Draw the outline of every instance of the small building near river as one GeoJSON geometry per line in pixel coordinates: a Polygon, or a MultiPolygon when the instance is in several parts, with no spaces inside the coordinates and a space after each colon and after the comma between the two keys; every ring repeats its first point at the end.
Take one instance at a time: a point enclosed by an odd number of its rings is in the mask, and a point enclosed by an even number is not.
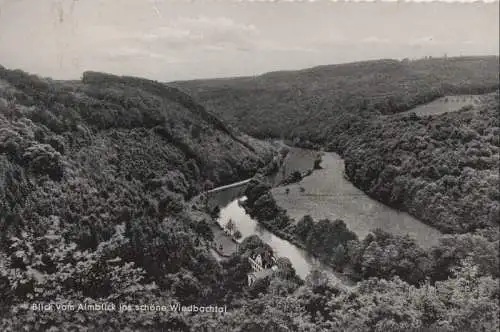
{"type": "Polygon", "coordinates": [[[252,268],[252,272],[247,275],[248,285],[249,286],[253,285],[256,280],[265,278],[271,275],[278,270],[276,263],[276,259],[273,255],[268,257],[263,253],[257,253],[247,258],[252,268]]]}

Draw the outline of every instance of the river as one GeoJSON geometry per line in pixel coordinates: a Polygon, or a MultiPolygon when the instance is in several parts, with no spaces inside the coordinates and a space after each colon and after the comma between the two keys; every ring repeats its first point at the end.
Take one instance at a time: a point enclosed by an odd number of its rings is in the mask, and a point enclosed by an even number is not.
{"type": "MultiPolygon", "coordinates": [[[[348,281],[346,277],[338,273],[334,272],[332,268],[322,263],[317,259],[302,249],[297,247],[289,242],[278,237],[266,229],[248,215],[243,208],[238,205],[238,200],[233,200],[222,209],[218,220],[219,224],[224,225],[232,218],[237,228],[242,234],[243,238],[249,236],[256,234],[266,243],[272,247],[275,257],[285,257],[289,258],[298,276],[304,280],[309,273],[313,268],[321,270],[326,273],[330,278],[341,281],[345,285],[351,285],[352,283],[348,281]]],[[[245,199],[244,195],[241,199],[245,199]]]]}
{"type": "MultiPolygon", "coordinates": [[[[409,234],[416,239],[421,246],[428,247],[436,243],[440,236],[440,232],[405,213],[390,208],[370,198],[346,179],[343,174],[344,170],[343,160],[336,153],[324,153],[322,165],[323,169],[314,171],[312,175],[304,178],[301,182],[284,187],[277,187],[272,190],[274,196],[279,204],[286,209],[290,216],[297,220],[305,214],[310,214],[316,220],[320,218],[328,218],[332,220],[339,218],[345,221],[349,228],[362,238],[370,231],[377,227],[396,234],[409,234]],[[290,189],[288,193],[284,193],[286,188],[290,189]],[[306,189],[301,192],[300,187],[306,189]]],[[[209,195],[209,205],[213,206],[218,205],[220,209],[219,224],[224,226],[231,218],[244,237],[256,234],[266,243],[270,245],[276,256],[281,256],[289,258],[299,276],[304,279],[310,271],[316,267],[326,272],[331,276],[341,280],[345,284],[349,284],[345,277],[336,273],[328,266],[321,263],[305,251],[271,233],[248,215],[243,208],[239,206],[238,199],[244,198],[245,182],[242,185],[215,192],[209,195]]],[[[300,149],[292,148],[291,153],[300,149]]]]}

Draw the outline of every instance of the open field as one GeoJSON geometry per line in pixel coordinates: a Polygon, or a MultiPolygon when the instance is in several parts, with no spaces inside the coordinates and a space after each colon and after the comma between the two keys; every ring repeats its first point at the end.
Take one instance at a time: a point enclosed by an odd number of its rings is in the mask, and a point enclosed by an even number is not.
{"type": "Polygon", "coordinates": [[[484,98],[483,95],[460,95],[458,96],[448,96],[442,97],[426,104],[418,106],[410,110],[400,113],[401,114],[415,113],[420,116],[441,114],[449,112],[454,112],[468,106],[472,106],[480,104],[482,98],[484,98]]]}
{"type": "Polygon", "coordinates": [[[315,221],[325,218],[332,220],[339,219],[344,220],[349,229],[355,232],[359,238],[363,238],[371,231],[376,228],[380,228],[392,233],[403,235],[408,234],[416,239],[422,247],[429,247],[435,244],[440,236],[440,232],[433,228],[424,224],[420,221],[406,213],[394,210],[370,198],[346,179],[343,174],[344,162],[339,156],[333,153],[324,153],[322,165],[323,169],[314,171],[310,176],[306,177],[298,183],[272,189],[272,193],[279,206],[287,210],[288,214],[297,221],[306,214],[311,215],[315,221]],[[290,188],[290,192],[286,195],[286,188],[290,188]],[[304,193],[299,189],[304,187],[304,193]]]}
{"type": "Polygon", "coordinates": [[[297,148],[291,147],[287,147],[289,151],[280,170],[276,176],[273,183],[277,184],[284,179],[296,171],[303,173],[309,170],[313,169],[314,164],[318,151],[297,148]]]}

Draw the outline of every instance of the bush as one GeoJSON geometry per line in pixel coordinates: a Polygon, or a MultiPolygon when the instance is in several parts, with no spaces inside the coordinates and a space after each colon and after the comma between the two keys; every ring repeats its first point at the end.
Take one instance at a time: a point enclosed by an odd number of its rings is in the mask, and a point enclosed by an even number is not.
{"type": "Polygon", "coordinates": [[[32,172],[44,174],[48,174],[51,178],[55,180],[59,180],[62,178],[64,171],[63,165],[61,161],[61,154],[58,152],[51,146],[47,144],[38,144],[28,147],[23,155],[23,161],[32,172]]]}

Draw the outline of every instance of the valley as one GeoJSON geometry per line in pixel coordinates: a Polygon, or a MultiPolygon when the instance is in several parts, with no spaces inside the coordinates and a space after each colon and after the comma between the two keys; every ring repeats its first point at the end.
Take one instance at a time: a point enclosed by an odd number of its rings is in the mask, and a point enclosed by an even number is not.
{"type": "Polygon", "coordinates": [[[344,173],[344,162],[338,154],[326,152],[322,157],[321,169],[314,172],[297,183],[272,189],[271,191],[279,206],[285,209],[290,217],[297,221],[305,215],[310,215],[313,219],[318,220],[327,218],[331,220],[340,219],[346,222],[347,227],[357,234],[359,238],[363,238],[370,232],[379,228],[391,233],[403,236],[407,234],[416,239],[417,243],[424,248],[428,248],[437,243],[440,236],[440,232],[424,224],[420,221],[406,213],[392,209],[369,197],[345,178],[344,173]]]}
{"type": "Polygon", "coordinates": [[[448,331],[494,331],[498,326],[498,250],[499,232],[498,153],[498,57],[463,57],[412,61],[382,60],[320,67],[294,72],[276,72],[255,77],[172,83],[86,71],[81,80],[56,81],[0,67],[0,305],[1,331],[61,329],[136,330],[209,331],[347,331],[435,329],[446,325],[448,331]],[[55,313],[30,311],[28,301],[86,303],[150,302],[177,305],[215,305],[228,307],[225,315],[131,312],[116,316],[113,312],[55,313]],[[250,283],[251,257],[275,258],[276,269],[250,283]],[[233,242],[235,228],[242,236],[233,242]],[[234,229],[225,231],[231,219],[234,229]]]}

